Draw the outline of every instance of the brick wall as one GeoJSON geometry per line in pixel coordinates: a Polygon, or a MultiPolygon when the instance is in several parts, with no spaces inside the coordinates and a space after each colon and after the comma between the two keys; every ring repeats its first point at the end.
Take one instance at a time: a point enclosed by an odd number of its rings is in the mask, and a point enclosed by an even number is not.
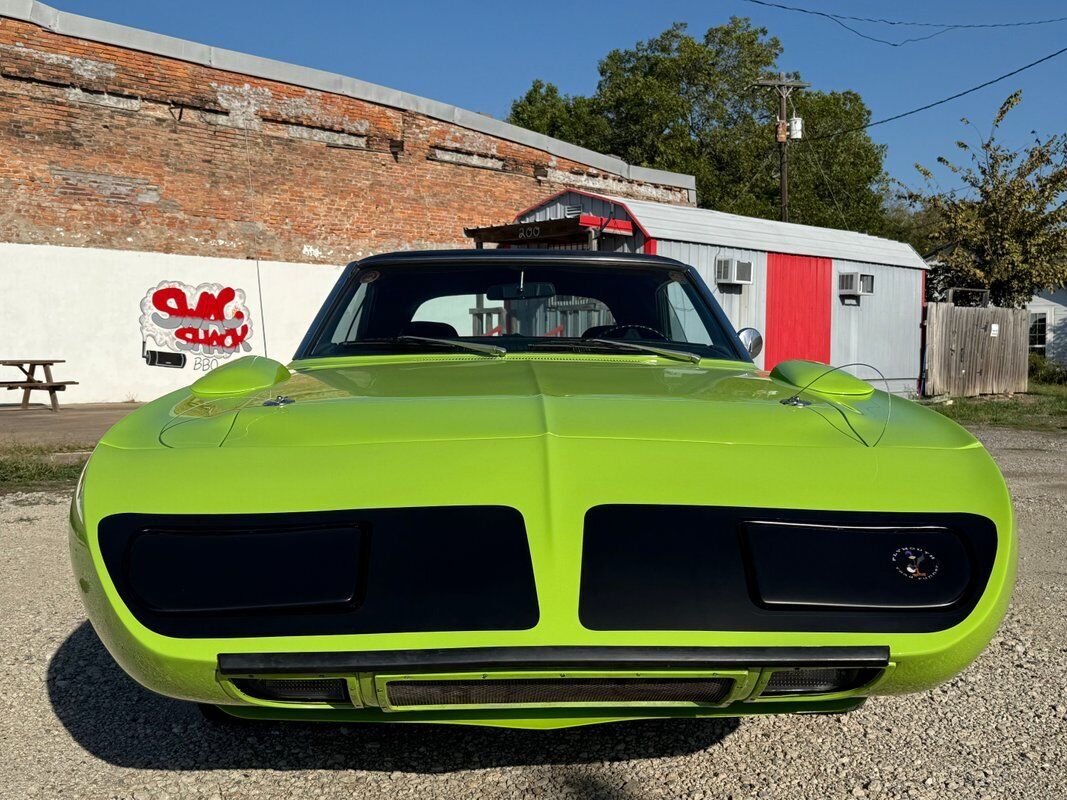
{"type": "Polygon", "coordinates": [[[118,47],[55,34],[30,23],[0,17],[0,241],[332,263],[393,249],[463,243],[462,227],[497,223],[566,186],[669,202],[687,203],[685,189],[627,181],[531,148],[411,112],[118,47]]]}

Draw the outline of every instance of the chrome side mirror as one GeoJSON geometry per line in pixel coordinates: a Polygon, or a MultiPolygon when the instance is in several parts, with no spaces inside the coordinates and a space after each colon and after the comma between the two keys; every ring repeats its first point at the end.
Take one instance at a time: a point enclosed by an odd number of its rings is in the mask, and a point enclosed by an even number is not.
{"type": "Polygon", "coordinates": [[[759,331],[749,326],[738,331],[738,336],[741,342],[746,349],[751,358],[755,359],[762,351],[764,342],[762,336],[759,331]]]}

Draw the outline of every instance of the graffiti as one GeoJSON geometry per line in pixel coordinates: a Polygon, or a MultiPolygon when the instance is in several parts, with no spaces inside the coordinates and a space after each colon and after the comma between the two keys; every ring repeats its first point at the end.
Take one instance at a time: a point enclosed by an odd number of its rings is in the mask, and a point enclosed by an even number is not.
{"type": "Polygon", "coordinates": [[[148,290],[140,305],[141,315],[139,320],[144,344],[151,340],[159,348],[173,352],[198,354],[207,358],[197,363],[216,361],[213,357],[226,358],[237,352],[251,351],[252,320],[246,305],[244,291],[219,284],[201,284],[195,287],[179,282],[165,281],[148,290]]]}
{"type": "Polygon", "coordinates": [[[193,371],[211,371],[219,366],[219,358],[197,356],[194,360],[192,365],[193,371]]]}

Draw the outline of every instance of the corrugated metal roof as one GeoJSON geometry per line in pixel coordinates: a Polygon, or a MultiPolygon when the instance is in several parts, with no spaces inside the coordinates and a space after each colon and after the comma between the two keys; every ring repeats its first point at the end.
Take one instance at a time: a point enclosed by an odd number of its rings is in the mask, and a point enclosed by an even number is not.
{"type": "Polygon", "coordinates": [[[410,111],[533,148],[632,180],[683,188],[695,195],[695,176],[631,165],[618,158],[593,151],[480,114],[437,101],[341,75],[206,45],[62,11],[35,0],[0,0],[0,16],[32,23],[59,34],[149,53],[236,73],[351,97],[378,104],[410,111]]]}
{"type": "Polygon", "coordinates": [[[855,232],[761,219],[710,210],[616,197],[604,196],[608,199],[624,205],[653,238],[780,253],[826,257],[927,270],[927,265],[913,247],[902,242],[855,232]]]}

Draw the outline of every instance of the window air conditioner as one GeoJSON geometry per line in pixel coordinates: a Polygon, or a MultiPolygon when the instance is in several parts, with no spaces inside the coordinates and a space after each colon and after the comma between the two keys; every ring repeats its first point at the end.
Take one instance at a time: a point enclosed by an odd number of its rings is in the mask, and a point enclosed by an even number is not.
{"type": "Polygon", "coordinates": [[[839,272],[838,289],[839,296],[851,296],[858,297],[864,295],[874,295],[874,275],[855,272],[839,272]]]}
{"type": "Polygon", "coordinates": [[[721,258],[716,260],[715,271],[715,283],[720,284],[745,285],[752,283],[752,276],[753,270],[751,261],[743,261],[731,258],[721,258]]]}

